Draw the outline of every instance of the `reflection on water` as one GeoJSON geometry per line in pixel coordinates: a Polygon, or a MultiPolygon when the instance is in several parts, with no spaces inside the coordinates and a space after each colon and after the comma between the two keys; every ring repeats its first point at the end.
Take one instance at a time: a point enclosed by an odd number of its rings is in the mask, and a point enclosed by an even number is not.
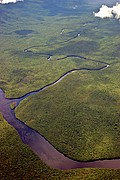
{"type": "MultiPolygon", "coordinates": [[[[0,111],[4,117],[7,122],[16,129],[21,138],[21,140],[31,148],[34,153],[38,155],[40,159],[44,161],[45,163],[51,167],[59,169],[67,169],[78,168],[91,167],[98,168],[96,167],[103,168],[120,168],[120,159],[116,160],[105,160],[89,162],[79,162],[71,159],[65,156],[54,148],[42,135],[33,129],[29,127],[24,123],[15,117],[14,109],[20,102],[20,101],[27,97],[31,95],[33,95],[57,83],[61,80],[62,80],[64,76],[68,75],[69,74],[64,74],[66,75],[60,77],[55,83],[51,83],[50,85],[46,85],[45,87],[40,90],[33,92],[31,92],[20,98],[13,99],[9,99],[5,98],[5,95],[1,88],[0,91],[0,111]],[[13,103],[15,107],[12,110],[10,107],[13,103]]],[[[50,0],[46,0],[42,1],[38,0],[25,0],[22,4],[18,3],[14,5],[10,4],[4,6],[0,5],[0,13],[3,17],[3,21],[4,19],[7,24],[10,20],[9,15],[13,13],[10,13],[15,11],[19,13],[18,17],[22,18],[26,16],[26,23],[30,16],[34,19],[37,17],[41,21],[43,21],[44,14],[51,16],[55,15],[54,16],[59,14],[64,17],[63,15],[78,15],[84,13],[92,14],[92,11],[100,7],[103,3],[108,5],[115,4],[116,1],[112,0],[104,0],[106,1],[98,0],[91,0],[93,1],[84,0],[78,1],[80,0],[50,0]]],[[[19,35],[27,35],[33,32],[32,30],[27,29],[25,30],[16,30],[15,33],[19,35]]],[[[92,69],[95,70],[99,70],[107,68],[108,66],[106,63],[102,68],[96,69],[92,69]]],[[[11,16],[12,22],[13,20],[13,16],[11,16]]],[[[84,70],[88,70],[85,67],[84,70]]],[[[15,17],[15,22],[17,22],[15,17]]]]}
{"type": "MultiPolygon", "coordinates": [[[[10,108],[10,104],[14,102],[14,103],[19,104],[19,103],[24,97],[17,99],[7,99],[6,100],[5,95],[1,88],[0,91],[0,111],[7,122],[16,129],[23,143],[28,145],[37,156],[44,162],[49,166],[56,169],[66,170],[70,169],[81,168],[108,168],[119,169],[120,167],[120,159],[112,160],[104,160],[88,162],[82,162],[76,161],[67,157],[60,152],[55,149],[40,133],[33,129],[28,126],[24,123],[18,119],[16,117],[13,109],[10,108]]],[[[35,92],[32,92],[32,96],[33,94],[35,92]]]]}

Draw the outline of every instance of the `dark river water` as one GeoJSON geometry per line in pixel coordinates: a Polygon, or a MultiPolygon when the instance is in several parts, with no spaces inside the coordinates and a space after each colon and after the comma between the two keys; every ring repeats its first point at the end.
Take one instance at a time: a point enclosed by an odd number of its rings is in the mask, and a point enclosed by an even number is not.
{"type": "MultiPolygon", "coordinates": [[[[26,124],[17,118],[15,114],[15,109],[19,104],[23,100],[28,97],[36,94],[60,82],[64,78],[73,72],[80,71],[99,71],[104,70],[109,67],[109,64],[100,61],[89,59],[85,57],[74,55],[69,55],[64,57],[56,60],[66,59],[70,57],[83,59],[84,60],[95,61],[93,62],[101,63],[101,66],[94,68],[78,68],[67,71],[67,72],[59,77],[56,81],[52,82],[37,90],[29,92],[22,96],[17,98],[6,98],[4,93],[2,89],[0,89],[0,111],[5,119],[11,126],[15,128],[21,139],[23,143],[27,145],[39,158],[49,166],[56,169],[66,170],[78,168],[107,168],[120,169],[120,159],[98,160],[89,162],[85,162],[77,161],[67,157],[56,149],[48,142],[46,138],[41,135],[40,133],[26,125],[26,124]],[[15,105],[12,110],[10,106],[13,102],[15,105]]],[[[10,23],[16,21],[17,30],[13,31],[16,35],[20,35],[20,37],[30,35],[35,32],[30,29],[21,29],[22,22],[26,23],[27,28],[27,23],[31,23],[31,18],[33,22],[35,18],[39,18],[40,23],[44,23],[44,13],[52,17],[53,16],[61,14],[63,17],[67,17],[67,15],[81,15],[90,12],[88,13],[92,14],[93,10],[96,11],[100,8],[102,4],[113,5],[116,1],[114,0],[96,0],[92,1],[86,0],[59,0],[61,1],[47,0],[42,1],[36,0],[35,1],[29,0],[24,0],[24,3],[16,3],[16,7],[12,4],[2,6],[0,3],[1,27],[4,26],[6,27],[2,29],[5,30],[7,29],[6,23],[10,24],[13,30],[14,25],[10,23]],[[20,21],[18,17],[23,18],[23,21],[20,21]],[[20,23],[20,30],[18,27],[20,23]],[[14,13],[16,13],[14,19],[14,13]],[[45,12],[42,10],[45,9],[45,12]]],[[[38,54],[46,57],[51,62],[53,54],[39,53],[38,54]]],[[[31,46],[31,47],[24,49],[24,53],[34,53],[31,49],[40,46],[31,46]]],[[[68,42],[76,38],[80,35],[79,31],[75,36],[65,41],[64,42],[68,42]]],[[[36,21],[29,26],[34,27],[38,21],[36,21]]],[[[112,31],[116,30],[115,29],[113,24],[112,31]]],[[[8,33],[8,29],[7,31],[6,35],[8,33]]],[[[89,18],[88,21],[89,23],[89,18]]]]}
{"type": "Polygon", "coordinates": [[[35,154],[44,162],[49,166],[56,169],[66,170],[78,168],[108,168],[119,169],[120,167],[120,159],[103,160],[99,160],[88,162],[82,162],[71,159],[67,157],[60,152],[51,145],[45,138],[40,133],[33,129],[28,126],[17,118],[15,114],[14,110],[19,104],[22,100],[29,96],[39,93],[47,88],[54,85],[58,83],[64,78],[71,73],[78,70],[92,70],[96,71],[98,70],[102,70],[109,67],[109,64],[102,62],[103,63],[104,63],[102,67],[98,68],[83,68],[73,69],[67,72],[55,81],[35,91],[30,92],[21,97],[17,98],[6,98],[4,93],[2,89],[0,89],[0,111],[2,114],[4,118],[9,124],[15,128],[19,135],[23,143],[28,145],[35,154]],[[11,110],[10,105],[15,102],[15,107],[11,110]]]}

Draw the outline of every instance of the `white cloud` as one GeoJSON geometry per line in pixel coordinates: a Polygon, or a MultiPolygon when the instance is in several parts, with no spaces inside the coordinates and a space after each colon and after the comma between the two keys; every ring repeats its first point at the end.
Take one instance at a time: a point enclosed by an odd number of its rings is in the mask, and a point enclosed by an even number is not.
{"type": "Polygon", "coordinates": [[[95,13],[95,12],[92,13],[96,16],[94,17],[107,18],[113,18],[120,19],[120,4],[118,3],[116,3],[116,5],[112,7],[109,7],[105,5],[102,5],[102,6],[99,11],[100,12],[95,13]]]}
{"type": "Polygon", "coordinates": [[[116,6],[113,6],[113,13],[115,14],[115,18],[118,19],[120,19],[120,4],[118,3],[116,3],[116,6]]]}
{"type": "Polygon", "coordinates": [[[6,4],[11,3],[15,3],[19,1],[24,1],[22,0],[0,0],[0,4],[6,4]]]}

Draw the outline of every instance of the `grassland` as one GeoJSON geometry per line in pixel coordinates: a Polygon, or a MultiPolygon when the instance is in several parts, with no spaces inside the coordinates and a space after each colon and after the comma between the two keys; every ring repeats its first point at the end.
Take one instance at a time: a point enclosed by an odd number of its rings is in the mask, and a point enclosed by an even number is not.
{"type": "MultiPolygon", "coordinates": [[[[55,16],[45,16],[49,14],[48,10],[38,9],[37,5],[31,2],[31,4],[24,3],[26,11],[20,10],[20,6],[16,8],[8,8],[0,6],[0,8],[4,13],[2,16],[2,25],[0,31],[0,86],[5,92],[7,97],[16,97],[21,96],[30,91],[35,90],[57,79],[60,75],[73,68],[84,67],[97,68],[102,64],[89,61],[85,61],[81,59],[69,58],[58,61],[55,59],[71,54],[75,54],[101,61],[104,61],[111,64],[109,68],[102,71],[81,71],[73,73],[66,77],[58,84],[42,92],[23,101],[16,110],[17,117],[33,128],[37,130],[49,140],[55,147],[66,155],[75,159],[82,160],[89,160],[109,158],[116,158],[120,157],[119,141],[120,135],[120,87],[119,76],[120,72],[119,43],[120,43],[119,22],[112,20],[102,20],[96,19],[91,15],[86,15],[78,16],[75,14],[70,16],[58,14],[55,16]],[[53,54],[52,61],[48,61],[46,56],[39,55],[40,53],[53,54]],[[26,53],[22,50],[32,46],[39,46],[31,49],[34,53],[26,53]],[[72,39],[79,31],[81,35],[78,38],[72,39]],[[30,10],[32,5],[34,6],[34,12],[38,13],[31,13],[30,10]],[[60,33],[64,29],[62,37],[60,33]]],[[[1,114],[0,119],[0,157],[1,161],[0,166],[0,179],[82,179],[115,179],[119,179],[120,174],[120,170],[96,169],[80,169],[68,171],[60,171],[51,169],[38,159],[31,151],[28,147],[23,144],[15,130],[3,119],[1,114]]]]}

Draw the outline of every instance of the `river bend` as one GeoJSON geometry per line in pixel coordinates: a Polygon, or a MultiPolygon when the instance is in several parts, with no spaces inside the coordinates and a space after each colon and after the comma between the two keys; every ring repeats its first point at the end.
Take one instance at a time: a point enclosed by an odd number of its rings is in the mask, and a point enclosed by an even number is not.
{"type": "MultiPolygon", "coordinates": [[[[32,95],[39,93],[44,90],[58,83],[64,78],[68,75],[73,72],[80,71],[80,70],[95,71],[104,70],[104,69],[109,67],[109,64],[108,64],[104,62],[97,61],[95,62],[99,62],[104,65],[98,68],[79,68],[73,69],[68,71],[62,75],[55,81],[51,83],[46,85],[43,87],[37,90],[27,93],[23,96],[16,98],[6,98],[4,93],[2,89],[0,89],[0,111],[2,114],[4,118],[9,124],[15,128],[19,135],[23,143],[28,145],[35,154],[44,162],[49,166],[56,169],[66,170],[78,168],[107,168],[120,169],[120,159],[99,160],[87,162],[77,161],[67,157],[56,149],[48,142],[46,138],[41,135],[40,133],[33,129],[28,126],[17,118],[15,114],[14,110],[19,104],[22,100],[32,95]],[[9,108],[12,103],[16,103],[13,109],[9,108]]],[[[81,58],[87,60],[95,61],[96,60],[88,59],[84,57],[73,55],[69,55],[61,59],[64,59],[70,57],[81,58]]]]}

